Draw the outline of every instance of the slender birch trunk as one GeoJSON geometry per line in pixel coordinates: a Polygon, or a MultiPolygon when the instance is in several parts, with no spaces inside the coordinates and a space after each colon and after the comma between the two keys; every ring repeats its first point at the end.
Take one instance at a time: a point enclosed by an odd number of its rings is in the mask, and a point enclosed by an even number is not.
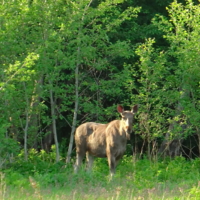
{"type": "MultiPolygon", "coordinates": [[[[37,127],[37,116],[34,112],[32,113],[31,113],[38,104],[39,100],[34,96],[35,92],[36,92],[37,82],[35,82],[35,85],[33,89],[31,101],[29,101],[29,99],[28,95],[26,91],[27,91],[26,85],[27,84],[23,83],[25,94],[26,107],[25,116],[25,127],[23,128],[24,132],[24,157],[27,162],[28,158],[28,131],[30,126],[32,125],[36,127],[37,127]]],[[[37,138],[35,137],[36,135],[37,129],[34,135],[29,133],[29,139],[30,137],[33,141],[33,138],[35,138],[33,143],[35,143],[35,142],[37,138]]],[[[21,122],[22,127],[23,127],[23,123],[21,122]]]]}
{"type": "MultiPolygon", "coordinates": [[[[28,159],[28,155],[27,140],[28,135],[29,119],[29,107],[28,109],[29,105],[28,96],[26,92],[26,86],[24,82],[23,84],[25,92],[26,109],[26,123],[24,129],[23,127],[24,132],[24,158],[26,162],[28,159]]],[[[23,126],[22,123],[20,124],[23,126]]]]}
{"type": "Polygon", "coordinates": [[[24,130],[24,157],[26,162],[28,159],[28,155],[27,144],[28,130],[29,124],[28,111],[26,111],[26,124],[24,130]]]}
{"type": "MultiPolygon", "coordinates": [[[[75,70],[75,106],[73,118],[72,129],[71,128],[70,142],[68,148],[67,156],[66,161],[66,163],[69,163],[70,161],[72,150],[74,138],[74,133],[76,128],[77,118],[78,109],[79,101],[79,90],[78,92],[79,83],[79,57],[78,60],[75,70]]],[[[80,54],[80,47],[78,47],[78,58],[80,54]]]]}
{"type": "Polygon", "coordinates": [[[80,35],[82,31],[82,28],[85,15],[87,10],[90,6],[93,0],[89,0],[91,1],[86,6],[84,10],[84,12],[82,16],[81,21],[79,28],[78,38],[77,39],[78,42],[77,47],[78,45],[77,54],[77,62],[75,70],[75,105],[73,118],[72,127],[70,138],[70,142],[68,148],[67,156],[66,159],[66,163],[69,163],[70,161],[73,144],[74,138],[74,133],[76,128],[77,120],[77,116],[79,104],[79,74],[80,56],[80,48],[81,44],[80,43],[81,37],[80,35]]]}
{"type": "MultiPolygon", "coordinates": [[[[53,130],[54,140],[56,147],[56,161],[57,163],[60,159],[59,150],[59,146],[57,136],[56,122],[55,113],[55,103],[53,97],[53,92],[51,88],[50,91],[50,98],[51,110],[52,126],[53,130]]],[[[50,80],[49,83],[51,85],[52,85],[50,80]]]]}

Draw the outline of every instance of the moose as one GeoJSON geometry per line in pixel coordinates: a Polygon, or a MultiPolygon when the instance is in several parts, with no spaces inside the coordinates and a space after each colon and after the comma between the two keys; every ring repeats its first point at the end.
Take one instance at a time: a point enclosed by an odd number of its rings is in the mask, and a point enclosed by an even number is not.
{"type": "Polygon", "coordinates": [[[77,172],[82,163],[83,158],[86,156],[87,162],[87,166],[88,170],[91,170],[94,159],[94,157],[100,157],[102,158],[107,157],[110,171],[111,179],[114,174],[116,167],[119,161],[123,156],[126,149],[127,140],[130,139],[130,134],[132,131],[132,126],[134,115],[138,109],[138,105],[133,106],[132,111],[125,111],[122,105],[118,105],[117,108],[118,111],[121,115],[121,120],[114,120],[107,124],[103,124],[92,122],[87,122],[79,126],[76,130],[75,136],[76,152],[76,161],[74,169],[76,173],[77,172]]]}

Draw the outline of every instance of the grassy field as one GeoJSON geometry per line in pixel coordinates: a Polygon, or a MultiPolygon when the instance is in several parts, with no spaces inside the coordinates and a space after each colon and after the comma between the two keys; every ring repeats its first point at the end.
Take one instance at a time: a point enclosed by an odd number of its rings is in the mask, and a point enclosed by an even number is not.
{"type": "Polygon", "coordinates": [[[63,163],[55,164],[43,162],[32,163],[34,162],[16,164],[4,170],[0,174],[1,181],[0,184],[0,200],[31,200],[35,199],[48,200],[64,199],[77,200],[91,200],[96,199],[101,200],[105,199],[114,200],[127,200],[131,199],[138,200],[156,200],[167,199],[180,200],[184,199],[200,200],[200,159],[197,159],[188,161],[181,157],[171,160],[151,162],[146,159],[139,160],[134,162],[131,157],[124,157],[117,169],[115,177],[111,180],[109,180],[109,176],[107,163],[105,159],[97,159],[94,164],[93,171],[90,173],[84,171],[86,170],[81,169],[78,174],[74,174],[72,166],[65,167],[63,163]]]}

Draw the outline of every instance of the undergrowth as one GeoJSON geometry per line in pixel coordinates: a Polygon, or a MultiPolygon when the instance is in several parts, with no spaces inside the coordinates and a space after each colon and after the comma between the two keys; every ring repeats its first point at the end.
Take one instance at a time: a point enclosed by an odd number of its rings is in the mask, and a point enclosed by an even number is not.
{"type": "Polygon", "coordinates": [[[30,158],[26,163],[23,159],[23,153],[9,166],[1,170],[0,177],[0,199],[21,199],[19,200],[28,199],[113,199],[195,199],[199,199],[200,193],[200,159],[188,160],[182,157],[176,157],[174,160],[168,159],[153,162],[145,158],[137,161],[133,161],[132,157],[124,156],[117,168],[116,174],[112,180],[110,179],[108,167],[106,159],[101,159],[97,158],[94,163],[93,170],[92,172],[86,172],[83,165],[78,174],[74,174],[73,169],[73,164],[66,165],[64,162],[55,163],[53,155],[42,152],[33,151],[29,152],[30,158]]]}

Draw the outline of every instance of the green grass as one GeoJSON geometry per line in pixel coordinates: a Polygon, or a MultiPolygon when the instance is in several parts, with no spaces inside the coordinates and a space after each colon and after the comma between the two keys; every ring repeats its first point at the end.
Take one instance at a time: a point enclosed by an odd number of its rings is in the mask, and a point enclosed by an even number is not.
{"type": "Polygon", "coordinates": [[[21,163],[15,164],[8,169],[5,169],[0,175],[1,179],[0,186],[0,199],[4,200],[31,200],[35,199],[52,200],[62,199],[79,200],[91,200],[95,199],[102,200],[106,199],[115,200],[127,200],[131,199],[138,200],[157,200],[166,199],[181,200],[185,199],[200,200],[200,159],[197,159],[189,161],[181,157],[171,160],[152,162],[146,159],[140,160],[133,162],[131,157],[127,157],[125,156],[117,168],[116,176],[110,181],[109,176],[107,161],[102,159],[96,159],[92,172],[88,173],[82,168],[78,174],[74,174],[72,166],[65,167],[62,163],[58,164],[54,164],[42,162],[35,163],[31,162],[25,164],[21,163]]]}

